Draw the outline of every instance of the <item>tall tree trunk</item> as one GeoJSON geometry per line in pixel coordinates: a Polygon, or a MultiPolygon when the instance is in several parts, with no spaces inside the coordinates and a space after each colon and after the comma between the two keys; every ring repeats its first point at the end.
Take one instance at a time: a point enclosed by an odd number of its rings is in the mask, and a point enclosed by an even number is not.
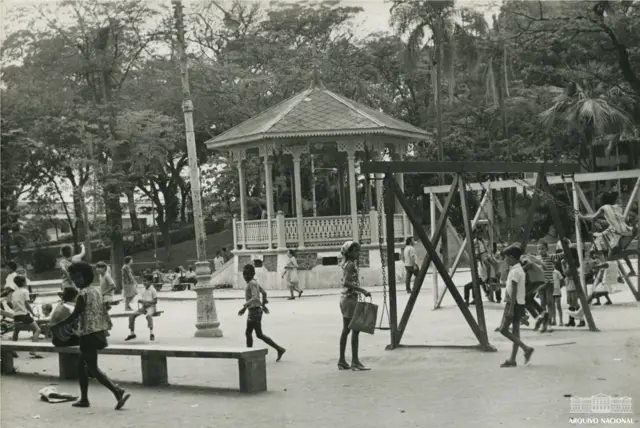
{"type": "Polygon", "coordinates": [[[170,227],[169,222],[163,221],[160,225],[163,241],[165,252],[165,261],[166,263],[170,262],[171,258],[171,238],[170,227]]]}
{"type": "MultiPolygon", "coordinates": [[[[131,228],[132,232],[140,232],[140,226],[139,221],[137,216],[137,212],[135,203],[134,186],[127,186],[125,189],[125,193],[127,200],[128,208],[131,224],[131,228]]],[[[138,234],[134,234],[135,237],[138,234]]]]}
{"type": "Polygon", "coordinates": [[[81,186],[78,186],[77,190],[78,198],[80,202],[81,217],[83,221],[83,226],[84,226],[82,239],[85,247],[85,255],[84,259],[88,262],[92,262],[92,246],[88,215],[85,199],[85,195],[81,186]]]}
{"type": "Polygon", "coordinates": [[[455,30],[455,26],[453,32],[450,36],[450,41],[449,45],[450,49],[450,53],[449,76],[448,81],[449,101],[449,105],[452,106],[454,101],[455,95],[455,68],[457,59],[455,30]]]}

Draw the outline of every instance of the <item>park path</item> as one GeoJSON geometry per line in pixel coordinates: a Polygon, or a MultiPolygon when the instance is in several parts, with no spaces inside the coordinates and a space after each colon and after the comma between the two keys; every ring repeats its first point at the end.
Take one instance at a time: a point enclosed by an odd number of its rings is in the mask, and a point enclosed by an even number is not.
{"type": "MultiPolygon", "coordinates": [[[[509,350],[509,343],[491,329],[500,321],[501,309],[496,303],[485,306],[491,343],[498,348],[498,353],[483,353],[471,350],[421,349],[383,350],[388,341],[388,332],[378,331],[372,336],[364,335],[361,341],[363,361],[374,369],[370,372],[340,372],[336,370],[337,339],[340,327],[336,295],[294,301],[276,300],[270,304],[271,313],[264,318],[265,332],[289,349],[283,361],[276,364],[273,352],[267,356],[269,392],[246,397],[228,389],[237,389],[237,374],[235,361],[169,359],[169,376],[172,386],[167,388],[144,388],[135,384],[140,381],[140,360],[132,357],[101,356],[101,366],[115,379],[131,389],[133,396],[125,412],[114,412],[112,399],[99,385],[91,384],[92,409],[71,409],[68,404],[51,405],[38,401],[37,390],[54,381],[62,392],[77,392],[77,384],[29,374],[57,374],[57,358],[51,354],[40,360],[30,360],[24,355],[15,362],[21,374],[1,378],[2,426],[9,428],[30,427],[65,428],[71,425],[90,424],[92,428],[177,426],[202,427],[289,427],[322,428],[337,426],[342,428],[451,426],[480,427],[514,426],[519,427],[568,427],[570,402],[567,395],[585,397],[600,393],[633,397],[636,412],[640,411],[640,358],[639,305],[631,300],[631,293],[623,291],[612,296],[617,305],[597,307],[593,310],[600,332],[558,330],[550,334],[538,334],[528,330],[523,331],[524,340],[536,348],[532,366],[511,369],[499,369],[509,350]]],[[[164,315],[157,319],[156,333],[159,344],[211,346],[243,346],[244,320],[236,315],[240,301],[220,300],[217,306],[225,337],[221,339],[194,339],[195,301],[161,302],[164,315]]],[[[442,310],[433,311],[430,293],[420,297],[403,342],[409,344],[471,345],[476,342],[450,297],[445,298],[442,310]]],[[[126,321],[116,319],[110,342],[121,343],[126,333],[126,321]]],[[[148,342],[141,322],[138,343],[148,342]]],[[[399,295],[399,308],[405,307],[407,296],[399,295]]],[[[374,302],[380,302],[380,295],[374,295],[374,302]]]]}

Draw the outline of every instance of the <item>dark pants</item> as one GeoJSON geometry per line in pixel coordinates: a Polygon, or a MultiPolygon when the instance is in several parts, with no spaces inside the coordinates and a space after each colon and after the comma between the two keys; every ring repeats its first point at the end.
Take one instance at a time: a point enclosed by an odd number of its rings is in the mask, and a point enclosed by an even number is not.
{"type": "Polygon", "coordinates": [[[417,276],[417,275],[419,271],[417,267],[418,266],[408,267],[405,266],[406,275],[405,284],[407,293],[411,291],[411,280],[413,276],[417,276]]]}
{"type": "Polygon", "coordinates": [[[537,318],[539,314],[543,313],[543,309],[541,305],[536,301],[535,296],[534,294],[527,294],[525,298],[525,308],[533,318],[537,318]]]}
{"type": "MultiPolygon", "coordinates": [[[[464,285],[464,298],[465,302],[469,303],[469,297],[473,288],[473,282],[470,282],[464,285]]],[[[480,284],[485,294],[490,295],[488,294],[493,292],[491,286],[481,281],[480,284]]],[[[501,290],[497,289],[495,293],[496,293],[496,297],[498,302],[502,301],[501,300],[501,290]]]]}
{"type": "Polygon", "coordinates": [[[247,347],[252,348],[253,346],[253,333],[255,330],[256,337],[264,342],[279,352],[282,348],[278,345],[269,337],[264,334],[262,330],[261,321],[252,321],[248,320],[247,322],[245,334],[246,336],[246,343],[247,347]]]}

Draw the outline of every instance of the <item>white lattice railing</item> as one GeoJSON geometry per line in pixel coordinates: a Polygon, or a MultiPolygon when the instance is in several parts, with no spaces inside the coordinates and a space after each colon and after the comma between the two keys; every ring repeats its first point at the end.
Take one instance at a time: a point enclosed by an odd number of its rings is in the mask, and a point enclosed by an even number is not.
{"type": "MultiPolygon", "coordinates": [[[[278,218],[271,220],[272,241],[269,243],[268,220],[253,220],[244,222],[244,230],[240,221],[236,221],[236,244],[243,245],[248,249],[255,248],[262,248],[277,247],[279,241],[288,244],[299,244],[298,223],[297,218],[285,218],[280,220],[284,226],[282,232],[284,236],[279,240],[278,218]]],[[[338,216],[308,217],[302,218],[302,231],[305,245],[313,246],[322,245],[332,245],[353,238],[351,215],[338,216]]],[[[386,235],[386,227],[384,216],[380,219],[380,224],[371,224],[372,217],[368,214],[364,215],[358,214],[357,226],[361,229],[359,235],[364,243],[372,240],[372,227],[377,235],[378,228],[382,226],[382,236],[386,235]]],[[[402,240],[409,235],[406,229],[405,221],[402,214],[394,214],[394,232],[396,240],[402,240]]]]}

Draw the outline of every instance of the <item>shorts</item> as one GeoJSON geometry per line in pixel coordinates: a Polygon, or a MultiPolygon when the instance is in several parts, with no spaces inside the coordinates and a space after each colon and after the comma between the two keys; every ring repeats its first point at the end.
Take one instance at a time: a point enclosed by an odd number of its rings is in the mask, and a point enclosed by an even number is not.
{"type": "Polygon", "coordinates": [[[340,302],[340,307],[343,318],[352,319],[356,304],[358,301],[357,296],[353,295],[354,296],[342,296],[340,302]]]}
{"type": "Polygon", "coordinates": [[[247,321],[249,322],[260,323],[262,319],[263,311],[261,307],[253,307],[248,309],[248,316],[247,321]]]}
{"type": "Polygon", "coordinates": [[[155,305],[148,305],[150,306],[141,307],[138,312],[143,315],[146,316],[152,316],[156,313],[156,309],[155,305]]]}
{"type": "Polygon", "coordinates": [[[35,321],[34,320],[31,315],[27,314],[23,314],[25,315],[14,315],[14,322],[22,323],[23,324],[27,325],[31,324],[35,321]]]}
{"type": "Polygon", "coordinates": [[[523,319],[526,313],[524,305],[509,303],[505,304],[505,308],[500,326],[501,330],[508,328],[513,324],[519,325],[521,319],[523,319]]]}

